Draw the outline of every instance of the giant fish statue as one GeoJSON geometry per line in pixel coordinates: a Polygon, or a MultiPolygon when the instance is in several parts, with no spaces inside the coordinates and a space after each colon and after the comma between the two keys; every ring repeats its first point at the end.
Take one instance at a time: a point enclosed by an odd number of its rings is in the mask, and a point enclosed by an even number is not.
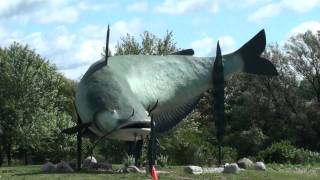
{"type": "MultiPolygon", "coordinates": [[[[82,122],[80,126],[68,130],[71,131],[81,128],[88,134],[93,134],[99,137],[103,137],[128,141],[133,141],[141,139],[150,133],[150,122],[152,117],[155,123],[155,130],[160,133],[168,130],[172,128],[189,114],[194,108],[205,91],[213,88],[212,77],[213,65],[215,57],[193,57],[193,50],[187,50],[164,56],[144,55],[133,55],[113,56],[108,58],[107,62],[103,59],[96,62],[89,68],[80,81],[76,94],[76,108],[82,122]]],[[[265,32],[262,30],[249,41],[236,51],[222,56],[222,60],[224,68],[224,79],[227,79],[233,74],[242,72],[247,73],[272,76],[277,75],[277,71],[271,62],[264,58],[260,57],[266,46],[265,32]]]]}

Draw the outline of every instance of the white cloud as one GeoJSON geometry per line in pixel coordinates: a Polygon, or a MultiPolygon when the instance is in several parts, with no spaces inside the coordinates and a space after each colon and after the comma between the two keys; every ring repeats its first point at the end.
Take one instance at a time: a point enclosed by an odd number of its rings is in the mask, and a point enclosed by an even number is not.
{"type": "Polygon", "coordinates": [[[316,32],[320,31],[320,22],[318,21],[307,21],[309,22],[304,22],[299,25],[291,30],[288,34],[289,36],[293,36],[298,34],[300,33],[304,33],[309,30],[313,32],[314,33],[318,33],[316,32]]]}
{"type": "Polygon", "coordinates": [[[19,21],[26,23],[32,22],[33,23],[45,24],[52,23],[63,23],[67,24],[74,23],[79,19],[80,14],[84,11],[97,11],[105,9],[107,5],[102,5],[84,1],[60,0],[49,1],[49,0],[13,0],[9,1],[0,1],[0,19],[5,19],[19,21]]]}
{"type": "Polygon", "coordinates": [[[155,7],[155,11],[161,13],[169,14],[182,15],[187,13],[194,12],[203,11],[216,12],[219,10],[218,1],[202,0],[165,0],[162,4],[155,7]]]}
{"type": "Polygon", "coordinates": [[[262,20],[263,19],[275,16],[281,12],[282,8],[279,4],[271,4],[264,6],[260,8],[256,11],[250,15],[249,14],[248,21],[253,22],[258,22],[262,20]]]}
{"type": "Polygon", "coordinates": [[[242,1],[238,0],[239,1],[231,0],[220,0],[219,3],[222,6],[223,5],[230,9],[239,8],[245,8],[257,5],[266,4],[270,2],[271,1],[273,0],[240,0],[242,1]]]}
{"type": "Polygon", "coordinates": [[[190,46],[194,49],[196,57],[197,56],[213,56],[209,54],[212,52],[213,46],[214,48],[216,42],[210,37],[204,37],[204,38],[197,40],[193,41],[190,46]]]}
{"type": "MultiPolygon", "coordinates": [[[[201,56],[199,57],[208,56],[215,56],[217,41],[210,37],[204,37],[204,38],[191,42],[190,46],[194,49],[196,57],[197,56],[201,56]]],[[[218,38],[221,49],[223,54],[226,54],[231,52],[235,50],[235,40],[230,36],[220,36],[222,37],[218,38]]]]}
{"type": "Polygon", "coordinates": [[[231,36],[223,36],[219,38],[219,42],[221,47],[222,53],[225,54],[232,52],[235,50],[235,41],[233,37],[231,36]]]}
{"type": "Polygon", "coordinates": [[[300,13],[308,12],[309,11],[320,5],[320,0],[282,0],[276,3],[270,3],[264,6],[263,6],[248,16],[247,20],[251,22],[258,22],[264,19],[272,17],[277,15],[283,11],[285,10],[292,11],[300,13]]]}
{"type": "Polygon", "coordinates": [[[114,23],[111,27],[112,29],[113,35],[112,39],[120,39],[118,38],[123,37],[128,33],[130,33],[130,35],[136,35],[142,31],[144,26],[140,19],[137,19],[137,18],[130,21],[118,21],[114,23]]]}
{"type": "MultiPolygon", "coordinates": [[[[66,26],[59,26],[48,32],[33,32],[29,34],[18,31],[11,31],[0,25],[0,46],[7,46],[15,41],[24,44],[28,44],[31,49],[35,49],[41,56],[49,60],[49,61],[57,66],[59,71],[65,74],[68,78],[77,79],[84,74],[88,67],[94,62],[101,58],[101,54],[105,45],[107,26],[89,24],[83,27],[79,30],[71,33],[66,26]]],[[[128,33],[135,36],[140,33],[141,33],[144,27],[139,19],[134,19],[130,21],[118,21],[113,24],[111,24],[110,45],[111,52],[113,52],[117,40],[128,33]]]]}
{"type": "Polygon", "coordinates": [[[136,2],[132,4],[130,4],[127,8],[127,10],[130,12],[140,12],[148,10],[149,6],[147,2],[136,2]]]}
{"type": "Polygon", "coordinates": [[[37,11],[30,19],[32,22],[41,23],[39,24],[58,23],[73,23],[77,21],[79,16],[79,10],[74,7],[64,7],[60,9],[52,9],[50,13],[46,10],[37,11]]]}

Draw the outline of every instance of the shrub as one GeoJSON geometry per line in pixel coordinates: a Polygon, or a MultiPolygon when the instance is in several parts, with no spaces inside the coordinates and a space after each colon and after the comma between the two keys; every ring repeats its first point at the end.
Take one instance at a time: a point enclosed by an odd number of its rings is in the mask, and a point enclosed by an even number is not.
{"type": "Polygon", "coordinates": [[[157,159],[157,165],[161,166],[162,167],[166,167],[168,163],[168,156],[160,154],[157,159]]]}
{"type": "Polygon", "coordinates": [[[135,159],[133,155],[126,155],[126,156],[123,161],[124,166],[127,167],[133,165],[135,165],[135,159]]]}
{"type": "Polygon", "coordinates": [[[225,140],[225,144],[234,148],[237,149],[238,153],[238,158],[240,158],[250,156],[256,156],[258,152],[264,149],[265,144],[268,137],[263,133],[261,129],[256,127],[253,127],[248,130],[240,131],[233,132],[226,136],[225,140]]]}
{"type": "MultiPolygon", "coordinates": [[[[233,162],[237,159],[238,154],[236,149],[229,147],[222,147],[222,161],[223,163],[227,163],[228,161],[228,163],[233,162]]],[[[218,146],[215,146],[214,150],[213,148],[213,152],[212,154],[216,162],[218,162],[219,153],[219,149],[218,146]]]]}
{"type": "Polygon", "coordinates": [[[282,163],[303,164],[310,163],[319,162],[320,158],[320,154],[316,152],[314,152],[300,148],[295,147],[287,141],[280,141],[282,142],[273,143],[271,146],[264,150],[259,153],[258,158],[263,160],[267,163],[282,163]]]}

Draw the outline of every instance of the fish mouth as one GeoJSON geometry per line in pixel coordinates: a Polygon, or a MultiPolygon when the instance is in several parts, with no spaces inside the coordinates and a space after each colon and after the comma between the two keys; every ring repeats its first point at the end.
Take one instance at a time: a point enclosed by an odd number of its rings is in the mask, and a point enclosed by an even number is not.
{"type": "Polygon", "coordinates": [[[142,129],[147,128],[145,129],[150,129],[150,122],[148,121],[139,121],[135,122],[130,122],[123,124],[120,126],[119,125],[119,129],[123,130],[126,129],[142,129]]]}
{"type": "Polygon", "coordinates": [[[128,141],[133,141],[145,139],[149,134],[151,130],[150,127],[150,121],[138,121],[134,122],[128,122],[118,127],[118,129],[111,133],[107,138],[112,139],[128,141]]]}

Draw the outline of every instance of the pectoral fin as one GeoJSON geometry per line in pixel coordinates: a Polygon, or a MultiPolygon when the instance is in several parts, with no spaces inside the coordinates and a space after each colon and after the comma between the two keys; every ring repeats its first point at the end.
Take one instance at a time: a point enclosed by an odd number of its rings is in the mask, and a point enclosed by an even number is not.
{"type": "Polygon", "coordinates": [[[177,106],[173,106],[167,109],[160,112],[157,112],[151,113],[151,115],[155,122],[156,126],[156,132],[163,132],[168,130],[172,128],[176,125],[192,111],[195,107],[199,101],[200,97],[198,97],[194,99],[193,100],[182,105],[177,106]]]}

